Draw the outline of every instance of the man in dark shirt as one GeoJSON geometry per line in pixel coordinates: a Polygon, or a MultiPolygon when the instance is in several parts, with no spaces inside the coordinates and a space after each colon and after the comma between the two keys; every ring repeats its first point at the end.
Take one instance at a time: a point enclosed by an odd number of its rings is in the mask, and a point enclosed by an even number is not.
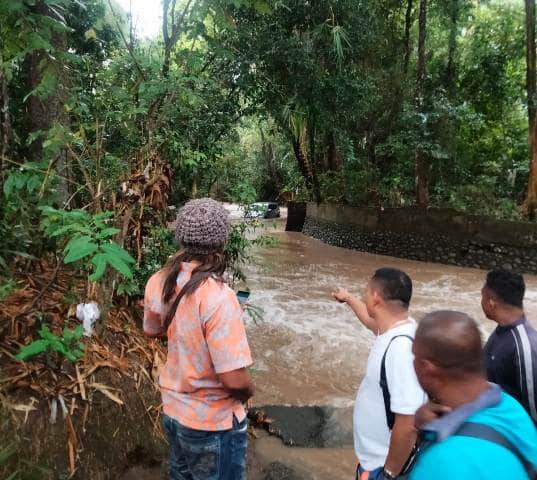
{"type": "Polygon", "coordinates": [[[488,381],[495,383],[521,403],[536,424],[537,422],[537,332],[526,319],[523,307],[523,299],[525,291],[525,284],[522,275],[504,270],[492,270],[487,275],[485,284],[482,290],[481,304],[486,317],[499,324],[489,338],[484,349],[488,381]]]}

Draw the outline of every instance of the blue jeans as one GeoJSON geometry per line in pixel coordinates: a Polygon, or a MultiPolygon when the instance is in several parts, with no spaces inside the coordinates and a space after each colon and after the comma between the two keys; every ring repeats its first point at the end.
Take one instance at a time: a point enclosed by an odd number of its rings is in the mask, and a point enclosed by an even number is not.
{"type": "Polygon", "coordinates": [[[233,415],[233,426],[231,430],[223,431],[203,431],[191,429],[182,425],[173,418],[163,415],[163,424],[170,446],[169,475],[170,480],[246,480],[246,460],[248,420],[245,418],[240,424],[233,415]]]}

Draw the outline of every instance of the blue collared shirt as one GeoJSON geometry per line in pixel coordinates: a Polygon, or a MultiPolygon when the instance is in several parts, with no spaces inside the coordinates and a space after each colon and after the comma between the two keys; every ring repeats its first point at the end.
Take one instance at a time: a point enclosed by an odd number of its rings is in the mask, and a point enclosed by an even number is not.
{"type": "Polygon", "coordinates": [[[529,478],[520,462],[508,449],[486,440],[455,435],[464,422],[481,423],[493,428],[503,435],[518,448],[522,455],[537,468],[537,431],[531,419],[518,402],[502,391],[497,385],[492,384],[489,388],[473,401],[458,408],[423,427],[422,432],[431,443],[420,455],[410,475],[410,480],[494,480],[499,479],[524,480],[529,478]]]}

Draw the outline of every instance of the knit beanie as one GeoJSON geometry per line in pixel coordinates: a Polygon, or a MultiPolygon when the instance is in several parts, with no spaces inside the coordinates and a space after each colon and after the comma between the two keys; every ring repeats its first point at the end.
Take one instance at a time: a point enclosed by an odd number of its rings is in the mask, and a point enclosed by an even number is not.
{"type": "Polygon", "coordinates": [[[200,254],[208,254],[222,250],[228,237],[230,227],[227,210],[218,202],[208,198],[202,198],[189,201],[178,211],[176,222],[176,239],[189,253],[200,254]]]}

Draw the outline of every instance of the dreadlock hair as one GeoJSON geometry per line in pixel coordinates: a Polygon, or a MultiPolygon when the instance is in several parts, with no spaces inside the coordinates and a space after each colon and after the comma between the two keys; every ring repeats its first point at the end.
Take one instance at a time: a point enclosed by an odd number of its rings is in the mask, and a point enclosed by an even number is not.
{"type": "Polygon", "coordinates": [[[205,280],[211,277],[220,282],[224,282],[223,275],[227,265],[226,257],[223,251],[219,251],[206,254],[190,253],[186,250],[181,250],[174,256],[165,268],[167,272],[162,295],[162,303],[167,306],[163,327],[164,331],[167,331],[172,322],[181,299],[185,296],[191,295],[205,280]],[[177,278],[181,270],[181,266],[183,262],[195,262],[199,263],[192,272],[191,278],[183,287],[177,294],[177,278]]]}

